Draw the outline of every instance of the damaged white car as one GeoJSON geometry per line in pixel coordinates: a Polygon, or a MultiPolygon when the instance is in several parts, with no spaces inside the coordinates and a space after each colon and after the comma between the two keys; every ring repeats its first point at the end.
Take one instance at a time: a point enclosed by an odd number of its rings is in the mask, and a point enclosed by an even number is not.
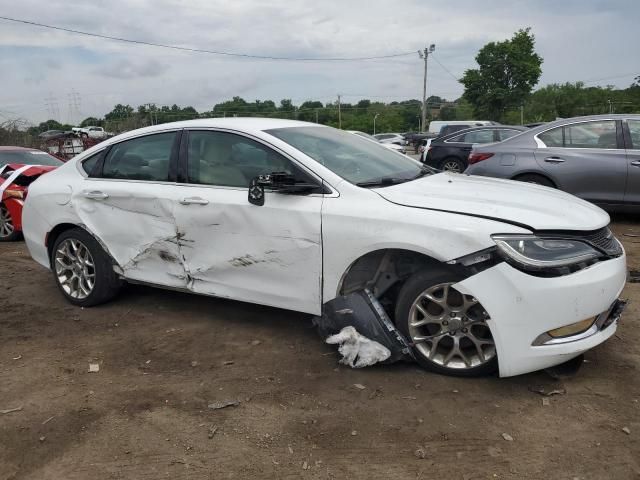
{"type": "Polygon", "coordinates": [[[382,344],[410,355],[427,369],[454,375],[483,375],[498,369],[501,376],[515,375],[563,363],[613,336],[624,303],[617,299],[625,283],[626,261],[623,248],[608,228],[609,216],[596,206],[559,191],[530,184],[433,171],[407,157],[352,134],[319,125],[277,119],[235,118],[199,120],[159,125],[127,133],[98,144],[32,184],[24,211],[24,234],[32,257],[51,271],[63,295],[73,304],[90,307],[113,298],[124,280],[301,311],[318,316],[320,325],[353,326],[367,338],[389,338],[382,344]]]}

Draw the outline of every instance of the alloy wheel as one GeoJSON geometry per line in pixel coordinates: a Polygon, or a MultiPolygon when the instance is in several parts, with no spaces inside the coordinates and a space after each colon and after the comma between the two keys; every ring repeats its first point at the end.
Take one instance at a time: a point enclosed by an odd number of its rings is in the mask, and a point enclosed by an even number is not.
{"type": "Polygon", "coordinates": [[[66,294],[75,299],[84,299],[88,297],[94,289],[96,273],[95,272],[95,264],[92,256],[87,247],[80,240],[69,238],[60,243],[55,253],[55,270],[57,279],[66,294]]]}
{"type": "Polygon", "coordinates": [[[5,238],[3,237],[8,237],[13,234],[15,230],[11,216],[10,212],[8,210],[4,205],[0,205],[0,237],[5,238]]]}
{"type": "Polygon", "coordinates": [[[444,163],[442,169],[445,171],[450,171],[456,173],[461,173],[461,169],[459,163],[451,160],[444,163]]]}
{"type": "Polygon", "coordinates": [[[443,283],[431,287],[421,293],[412,304],[409,313],[409,334],[417,352],[432,362],[443,367],[454,369],[469,369],[488,363],[496,356],[496,348],[487,321],[489,317],[482,305],[472,296],[462,294],[452,287],[453,283],[443,283]]]}

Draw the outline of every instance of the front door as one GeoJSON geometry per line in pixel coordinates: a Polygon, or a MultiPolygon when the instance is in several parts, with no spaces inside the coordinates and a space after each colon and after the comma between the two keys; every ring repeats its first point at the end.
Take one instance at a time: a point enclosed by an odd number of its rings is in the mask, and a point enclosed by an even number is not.
{"type": "Polygon", "coordinates": [[[304,195],[286,195],[267,191],[263,207],[248,203],[248,186],[251,179],[260,174],[285,171],[309,182],[309,175],[292,161],[269,146],[243,135],[227,132],[207,130],[193,130],[182,140],[186,143],[181,160],[186,164],[179,202],[176,208],[176,219],[179,233],[187,246],[182,252],[189,279],[189,288],[195,292],[316,314],[321,312],[321,272],[322,267],[321,212],[323,197],[321,192],[304,195]]]}

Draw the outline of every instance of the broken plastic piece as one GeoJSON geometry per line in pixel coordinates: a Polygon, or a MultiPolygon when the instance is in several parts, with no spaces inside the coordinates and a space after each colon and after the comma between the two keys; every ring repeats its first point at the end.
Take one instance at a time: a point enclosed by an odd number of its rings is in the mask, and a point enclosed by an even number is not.
{"type": "Polygon", "coordinates": [[[324,304],[322,316],[313,318],[314,324],[323,338],[342,332],[345,327],[352,326],[358,334],[386,348],[390,353],[384,361],[386,363],[412,359],[408,342],[404,337],[395,327],[378,301],[367,289],[340,296],[324,304]]]}
{"type": "Polygon", "coordinates": [[[353,326],[346,326],[339,333],[331,336],[326,339],[326,343],[331,344],[339,344],[339,352],[343,357],[339,362],[354,368],[359,368],[372,365],[387,360],[392,353],[384,346],[359,334],[353,326]]]}

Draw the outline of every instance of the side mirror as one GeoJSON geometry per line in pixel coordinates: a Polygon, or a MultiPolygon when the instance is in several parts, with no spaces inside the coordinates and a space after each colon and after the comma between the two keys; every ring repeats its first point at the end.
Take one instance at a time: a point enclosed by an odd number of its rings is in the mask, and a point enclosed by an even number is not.
{"type": "Polygon", "coordinates": [[[298,182],[293,175],[285,172],[273,172],[272,174],[260,175],[252,179],[249,185],[248,194],[248,199],[249,203],[260,206],[264,205],[265,187],[276,192],[286,194],[299,194],[310,193],[317,188],[317,185],[298,182]]]}

